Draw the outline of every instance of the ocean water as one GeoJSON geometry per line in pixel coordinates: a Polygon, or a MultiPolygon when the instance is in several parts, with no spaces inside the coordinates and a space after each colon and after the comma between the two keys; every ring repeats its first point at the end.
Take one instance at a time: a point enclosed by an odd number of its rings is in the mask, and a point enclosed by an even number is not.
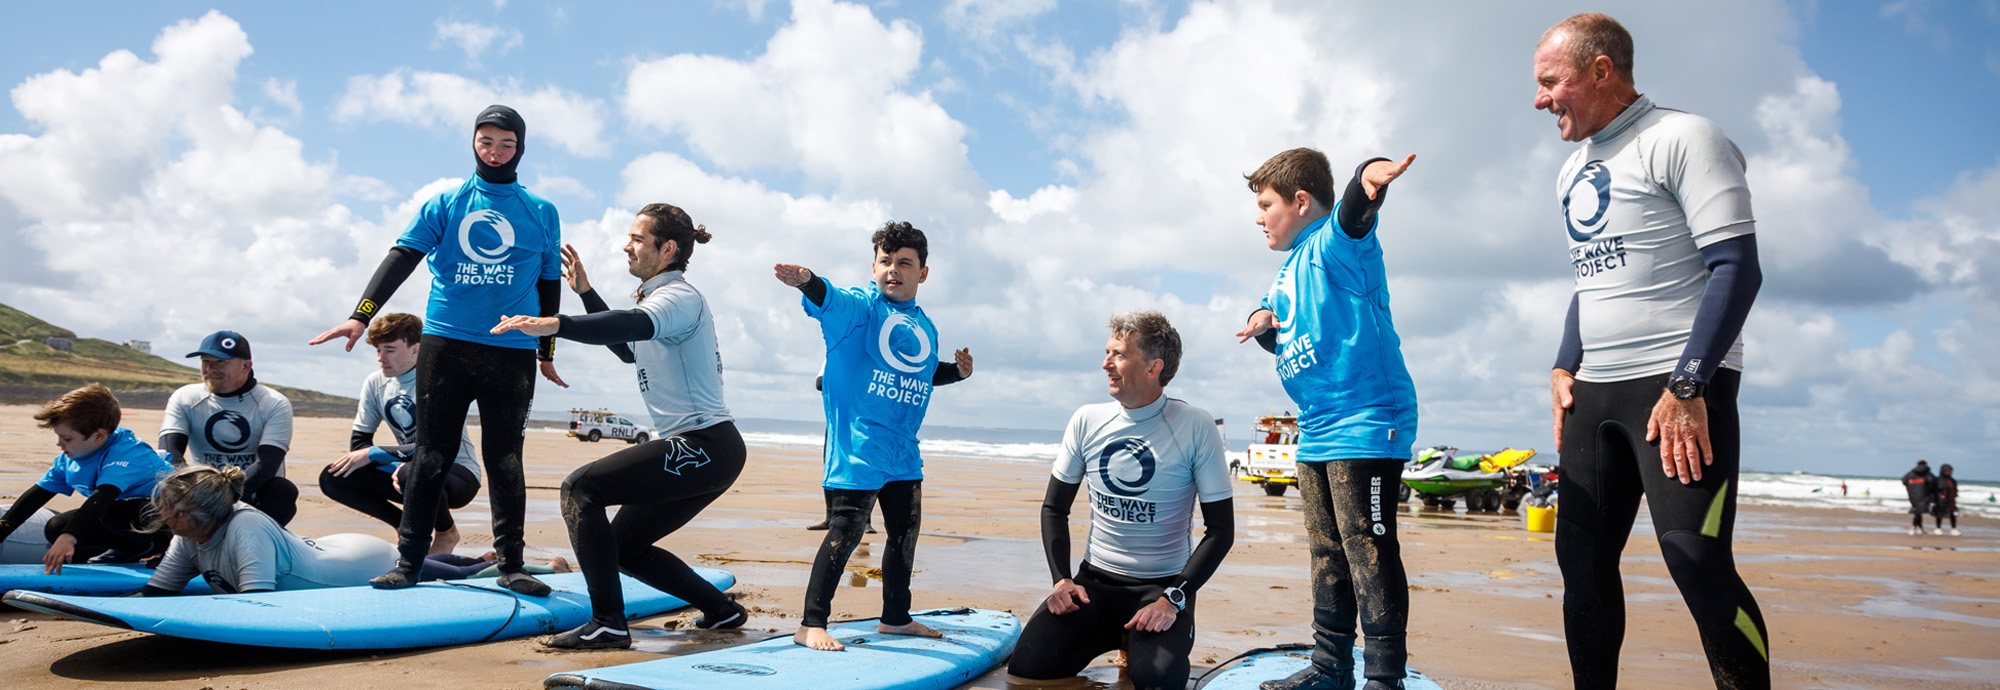
{"type": "MultiPolygon", "coordinates": [[[[1899,478],[1819,475],[1804,473],[1742,472],[1738,489],[1739,501],[1750,504],[1840,508],[1882,513],[1906,513],[1910,505],[1899,478]],[[1843,481],[1847,486],[1847,494],[1840,492],[1843,481]]],[[[991,440],[964,440],[928,437],[933,430],[928,428],[919,448],[926,455],[1047,465],[1060,449],[1060,442],[1006,442],[991,440]]],[[[1960,481],[1960,515],[2000,518],[2000,482],[1960,481]]],[[[757,448],[821,449],[822,435],[761,431],[744,433],[746,444],[757,448]]],[[[1537,457],[1530,462],[1554,465],[1556,458],[1551,454],[1537,457]]],[[[1240,446],[1243,442],[1232,440],[1231,447],[1240,446]]],[[[1230,450],[1232,457],[1244,451],[1230,450]]]]}

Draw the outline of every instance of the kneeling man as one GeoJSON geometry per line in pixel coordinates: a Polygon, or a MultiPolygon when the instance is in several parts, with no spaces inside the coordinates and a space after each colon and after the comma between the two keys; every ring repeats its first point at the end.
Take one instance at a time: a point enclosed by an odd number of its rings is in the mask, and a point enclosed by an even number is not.
{"type": "Polygon", "coordinates": [[[1209,412],[1163,394],[1177,370],[1182,348],[1179,334],[1160,313],[1142,310],[1113,317],[1103,365],[1114,402],[1085,405],[1073,415],[1051,477],[1042,511],[1041,530],[1055,589],[1029,620],[1009,665],[1009,673],[1022,678],[1041,680],[1077,675],[1095,656],[1125,646],[1129,680],[1139,690],[1186,687],[1193,643],[1196,590],[1211,576],[1233,544],[1232,490],[1220,435],[1209,412]],[[1081,484],[1088,482],[1093,525],[1081,565],[1071,573],[1069,513],[1081,484]],[[1198,501],[1206,532],[1198,545],[1191,544],[1191,521],[1198,501]]]}

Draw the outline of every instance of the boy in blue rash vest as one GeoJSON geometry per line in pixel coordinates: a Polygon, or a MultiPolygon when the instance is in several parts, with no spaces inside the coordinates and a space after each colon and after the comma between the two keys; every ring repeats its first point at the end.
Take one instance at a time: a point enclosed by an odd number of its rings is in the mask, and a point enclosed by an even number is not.
{"type": "Polygon", "coordinates": [[[1254,337],[1275,355],[1282,385],[1299,407],[1298,477],[1312,553],[1315,647],[1312,664],[1289,678],[1262,683],[1263,690],[1347,690],[1354,687],[1353,656],[1357,612],[1365,636],[1367,690],[1401,688],[1406,668],[1407,585],[1394,524],[1401,467],[1408,460],[1418,421],[1414,386],[1403,360],[1391,317],[1376,217],[1387,184],[1405,172],[1415,156],[1398,163],[1376,158],[1362,164],[1339,203],[1332,203],[1333,178],[1325,155],[1301,147],[1278,154],[1247,177],[1270,250],[1289,252],[1270,290],[1238,336],[1239,342],[1254,337]]]}
{"type": "Polygon", "coordinates": [[[832,652],[845,648],[826,631],[833,593],[850,554],[858,545],[874,502],[880,498],[888,537],[883,563],[884,602],[880,633],[941,637],[940,633],[910,618],[909,584],[920,521],[922,466],[916,433],[923,420],[933,386],[970,377],[974,362],[967,348],[955,352],[955,366],[933,359],[938,350],[936,330],[915,300],[918,286],[928,278],[927,240],[921,231],[904,222],[890,222],[874,234],[873,285],[839,290],[800,265],[778,264],[773,268],[777,279],[804,292],[803,308],[818,321],[827,347],[823,398],[827,429],[824,487],[829,508],[829,530],[816,558],[809,583],[803,623],[793,638],[797,644],[832,652]]]}
{"type": "Polygon", "coordinates": [[[554,206],[517,184],[515,171],[525,147],[525,122],[513,109],[495,104],[474,120],[476,176],[427,202],[381,264],[348,320],[309,342],[314,345],[344,336],[350,351],[382,304],[426,256],[435,277],[426,312],[416,376],[417,449],[412,461],[412,481],[406,481],[396,567],[370,583],[381,589],[413,587],[430,546],[448,471],[458,451],[468,408],[477,401],[482,417],[482,450],[502,585],[517,593],[546,597],[551,588],[523,571],[525,486],[520,459],[538,359],[541,375],[566,388],[553,366],[553,339],[515,332],[491,334],[490,327],[509,315],[557,313],[560,305],[560,222],[554,206]]]}
{"type": "Polygon", "coordinates": [[[76,558],[89,558],[92,563],[130,563],[164,549],[166,540],[143,532],[151,512],[151,493],[159,477],[172,469],[167,461],[128,430],[118,427],[122,409],[113,394],[101,384],[92,383],[48,403],[34,416],[40,427],[52,430],[62,451],[42,478],[25,490],[0,519],[0,542],[56,495],[76,494],[88,497],[80,508],[55,516],[43,527],[50,544],[44,556],[45,574],[60,574],[62,565],[76,558]]]}

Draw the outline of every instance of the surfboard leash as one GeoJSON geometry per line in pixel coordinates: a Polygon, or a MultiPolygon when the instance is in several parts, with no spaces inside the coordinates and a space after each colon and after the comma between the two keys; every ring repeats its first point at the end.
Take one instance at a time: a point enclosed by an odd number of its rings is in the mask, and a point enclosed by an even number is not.
{"type": "Polygon", "coordinates": [[[440,580],[439,583],[451,586],[492,593],[503,593],[509,596],[513,603],[508,619],[500,626],[474,644],[483,643],[491,641],[499,634],[507,629],[516,618],[522,607],[519,601],[519,594],[503,588],[498,589],[473,585],[447,580],[440,580]]]}
{"type": "Polygon", "coordinates": [[[1315,645],[1300,643],[1286,643],[1268,647],[1257,648],[1245,651],[1218,664],[1207,672],[1196,678],[1195,687],[1199,690],[1210,677],[1240,660],[1255,655],[1272,652],[1311,651],[1315,645]]]}

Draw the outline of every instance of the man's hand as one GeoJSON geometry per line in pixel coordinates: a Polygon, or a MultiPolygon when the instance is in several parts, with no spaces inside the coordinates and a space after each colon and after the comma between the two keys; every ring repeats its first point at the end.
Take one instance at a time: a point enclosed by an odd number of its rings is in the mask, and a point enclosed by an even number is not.
{"type": "Polygon", "coordinates": [[[562,275],[574,292],[580,295],[590,291],[591,287],[585,270],[578,254],[572,245],[566,243],[561,247],[562,263],[562,275]]]}
{"type": "Polygon", "coordinates": [[[1137,630],[1149,632],[1164,632],[1173,625],[1180,611],[1163,597],[1140,609],[1123,628],[1130,630],[1137,630]]]}
{"type": "Polygon", "coordinates": [[[1557,452],[1561,452],[1563,432],[1566,416],[1574,405],[1573,391],[1575,380],[1573,373],[1563,369],[1552,369],[1550,383],[1552,406],[1554,444],[1557,452]]]}
{"type": "Polygon", "coordinates": [[[973,358],[969,352],[969,348],[961,348],[955,352],[954,359],[961,379],[969,378],[973,372],[974,364],[973,358]]]}
{"type": "Polygon", "coordinates": [[[328,466],[328,472],[337,477],[345,477],[358,469],[372,465],[370,458],[370,449],[364,448],[346,453],[328,466]]]}
{"type": "Polygon", "coordinates": [[[1705,401],[1701,398],[1682,400],[1673,397],[1669,392],[1664,391],[1648,419],[1646,441],[1651,442],[1658,441],[1663,470],[1667,477],[1679,479],[1684,485],[1701,480],[1701,466],[1713,463],[1705,401]]]}
{"type": "Polygon", "coordinates": [[[1398,178],[1405,173],[1414,160],[1414,154],[1410,154],[1400,164],[1388,161],[1375,161],[1364,168],[1361,178],[1364,190],[1370,199],[1377,198],[1379,189],[1398,178]]]}
{"type": "Polygon", "coordinates": [[[344,349],[351,352],[354,345],[366,332],[366,324],[356,319],[351,318],[341,324],[321,334],[308,342],[309,346],[323,343],[338,337],[344,336],[348,339],[344,349]]]}
{"type": "Polygon", "coordinates": [[[398,467],[398,471],[391,473],[392,483],[392,490],[397,494],[403,494],[403,488],[401,484],[402,468],[398,467]]]}
{"type": "Polygon", "coordinates": [[[1239,343],[1245,342],[1267,330],[1277,327],[1277,321],[1274,312],[1267,309],[1259,309],[1251,315],[1245,327],[1236,334],[1239,339],[1239,343]]]}
{"type": "Polygon", "coordinates": [[[57,575],[61,574],[63,564],[70,562],[75,550],[76,537],[66,533],[58,536],[51,544],[42,561],[45,566],[45,574],[57,575]]]}
{"type": "Polygon", "coordinates": [[[543,377],[561,387],[566,388],[570,387],[558,375],[553,361],[539,361],[538,363],[540,372],[543,377]]]}
{"type": "Polygon", "coordinates": [[[1047,599],[1047,607],[1052,615],[1064,615],[1080,609],[1079,603],[1086,604],[1090,603],[1086,590],[1069,579],[1063,579],[1055,584],[1053,592],[1047,599]]]}
{"type": "Polygon", "coordinates": [[[498,335],[513,330],[517,330],[527,335],[539,337],[555,335],[560,327],[560,321],[555,317],[541,317],[521,315],[515,316],[503,316],[503,320],[497,325],[490,329],[490,333],[498,335]]]}
{"type": "Polygon", "coordinates": [[[774,276],[788,286],[796,288],[800,287],[813,278],[814,274],[811,270],[802,266],[786,264],[775,264],[774,269],[774,276]]]}

